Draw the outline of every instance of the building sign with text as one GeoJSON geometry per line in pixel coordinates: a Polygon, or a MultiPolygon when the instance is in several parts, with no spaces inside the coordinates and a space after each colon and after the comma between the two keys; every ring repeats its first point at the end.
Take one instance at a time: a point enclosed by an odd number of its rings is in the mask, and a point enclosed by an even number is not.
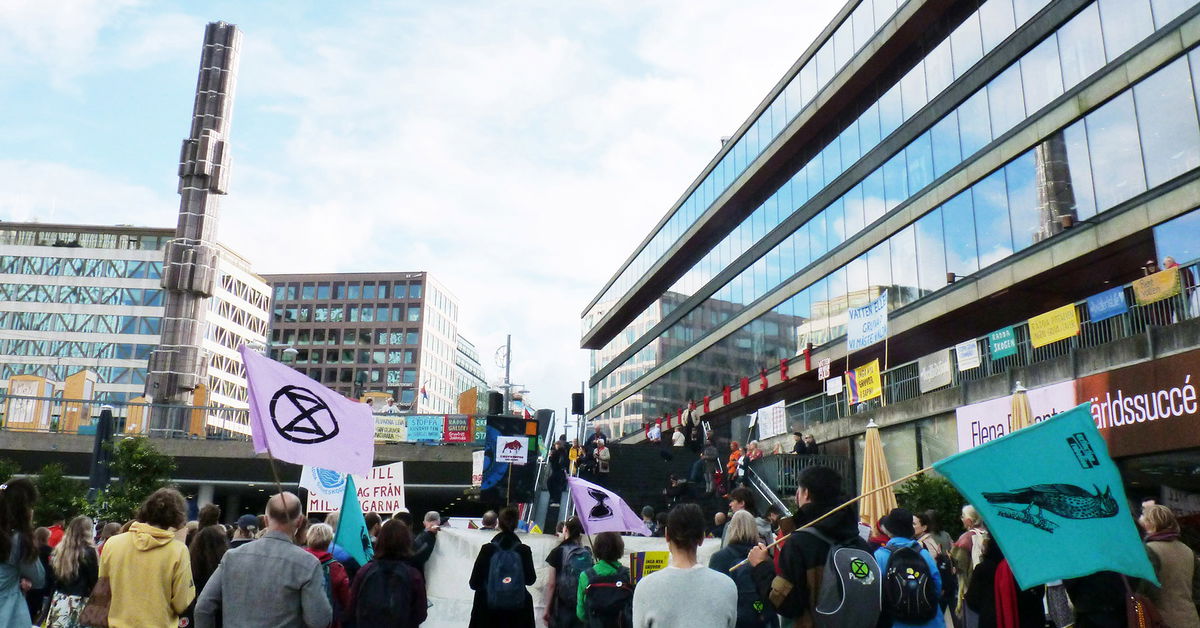
{"type": "MultiPolygon", "coordinates": [[[[963,451],[1008,434],[1012,410],[1012,394],[1002,397],[957,408],[956,416],[959,451],[963,451]]],[[[1027,393],[1034,422],[1040,422],[1056,414],[1076,406],[1075,382],[1069,381],[1043,387],[1030,389],[1027,393]]]]}

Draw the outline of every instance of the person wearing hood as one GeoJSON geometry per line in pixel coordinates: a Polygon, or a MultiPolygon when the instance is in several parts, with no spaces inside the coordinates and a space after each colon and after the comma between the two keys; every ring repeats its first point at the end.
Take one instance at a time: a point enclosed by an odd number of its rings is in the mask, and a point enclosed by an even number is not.
{"type": "Polygon", "coordinates": [[[189,551],[176,533],[186,524],[186,501],[176,489],[164,488],[154,492],[142,503],[128,532],[115,536],[108,540],[100,560],[99,579],[108,579],[112,594],[108,617],[110,628],[175,628],[195,596],[189,551]]]}
{"type": "MultiPolygon", "coordinates": [[[[882,531],[889,537],[884,545],[875,550],[874,554],[880,573],[887,577],[887,566],[893,552],[901,548],[909,548],[918,552],[926,564],[935,588],[934,595],[934,602],[940,599],[942,586],[940,573],[933,558],[920,542],[914,539],[915,535],[912,512],[902,508],[895,508],[880,520],[882,531]]],[[[896,628],[944,628],[944,617],[938,606],[935,616],[928,621],[920,624],[907,623],[896,620],[891,625],[896,628]]],[[[886,603],[884,613],[888,612],[886,603]]]]}
{"type": "MultiPolygon", "coordinates": [[[[753,570],[752,574],[761,597],[769,606],[773,580],[778,576],[792,583],[792,591],[786,598],[796,602],[795,606],[778,613],[787,618],[798,620],[811,614],[810,601],[814,598],[808,589],[808,573],[811,568],[824,568],[830,544],[815,535],[802,532],[799,528],[831,512],[840,504],[842,477],[831,468],[822,465],[804,468],[798,479],[798,487],[795,496],[798,510],[793,517],[798,530],[789,535],[779,552],[778,571],[769,556],[766,545],[761,543],[749,552],[748,558],[753,570]]],[[[857,517],[853,508],[845,508],[811,525],[826,538],[866,551],[868,547],[858,534],[857,517]]]]}
{"type": "Polygon", "coordinates": [[[754,518],[748,511],[741,510],[734,513],[727,526],[726,543],[722,549],[712,555],[708,564],[709,568],[730,577],[738,588],[736,628],[764,628],[777,625],[775,613],[769,606],[760,604],[761,598],[750,571],[744,568],[730,572],[729,569],[744,559],[759,541],[759,531],[754,518]]]}

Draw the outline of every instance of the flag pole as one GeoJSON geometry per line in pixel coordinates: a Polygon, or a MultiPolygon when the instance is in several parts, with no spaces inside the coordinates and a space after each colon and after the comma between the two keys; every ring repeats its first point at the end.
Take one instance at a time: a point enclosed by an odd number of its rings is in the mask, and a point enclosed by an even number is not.
{"type": "MultiPolygon", "coordinates": [[[[835,513],[844,509],[871,495],[899,484],[931,470],[933,467],[926,467],[894,481],[862,494],[840,505],[821,516],[806,524],[797,529],[797,530],[811,527],[835,513]]],[[[748,557],[727,570],[731,572],[748,563],[748,557]]],[[[765,547],[769,550],[774,547],[789,537],[785,536],[765,547]]]]}
{"type": "Polygon", "coordinates": [[[283,491],[279,475],[276,468],[275,460],[268,446],[267,451],[270,468],[276,485],[278,494],[282,495],[283,491]]]}

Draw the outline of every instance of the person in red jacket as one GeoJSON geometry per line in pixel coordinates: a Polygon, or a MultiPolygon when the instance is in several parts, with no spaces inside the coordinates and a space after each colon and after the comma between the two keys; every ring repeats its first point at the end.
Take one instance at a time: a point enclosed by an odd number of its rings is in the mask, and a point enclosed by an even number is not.
{"type": "Polygon", "coordinates": [[[328,585],[330,589],[327,593],[330,599],[334,620],[330,625],[335,628],[339,627],[341,611],[350,605],[350,581],[343,565],[332,557],[328,550],[333,540],[334,532],[332,527],[323,523],[311,525],[307,531],[305,549],[319,560],[323,570],[328,570],[328,585]]]}

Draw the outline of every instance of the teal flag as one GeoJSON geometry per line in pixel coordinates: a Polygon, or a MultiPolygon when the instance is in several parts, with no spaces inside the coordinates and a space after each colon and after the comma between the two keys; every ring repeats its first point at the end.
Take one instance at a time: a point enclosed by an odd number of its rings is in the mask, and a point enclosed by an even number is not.
{"type": "Polygon", "coordinates": [[[1091,416],[1090,404],[1085,403],[1051,418],[934,463],[934,469],[945,476],[978,511],[1009,562],[1019,586],[1023,589],[1061,579],[1077,577],[1108,570],[1158,583],[1123,490],[1121,477],[1091,416]]]}
{"type": "Polygon", "coordinates": [[[338,526],[335,535],[334,542],[344,550],[361,565],[365,565],[373,556],[373,550],[369,533],[361,507],[352,475],[346,475],[346,483],[341,507],[339,511],[338,526]]]}

